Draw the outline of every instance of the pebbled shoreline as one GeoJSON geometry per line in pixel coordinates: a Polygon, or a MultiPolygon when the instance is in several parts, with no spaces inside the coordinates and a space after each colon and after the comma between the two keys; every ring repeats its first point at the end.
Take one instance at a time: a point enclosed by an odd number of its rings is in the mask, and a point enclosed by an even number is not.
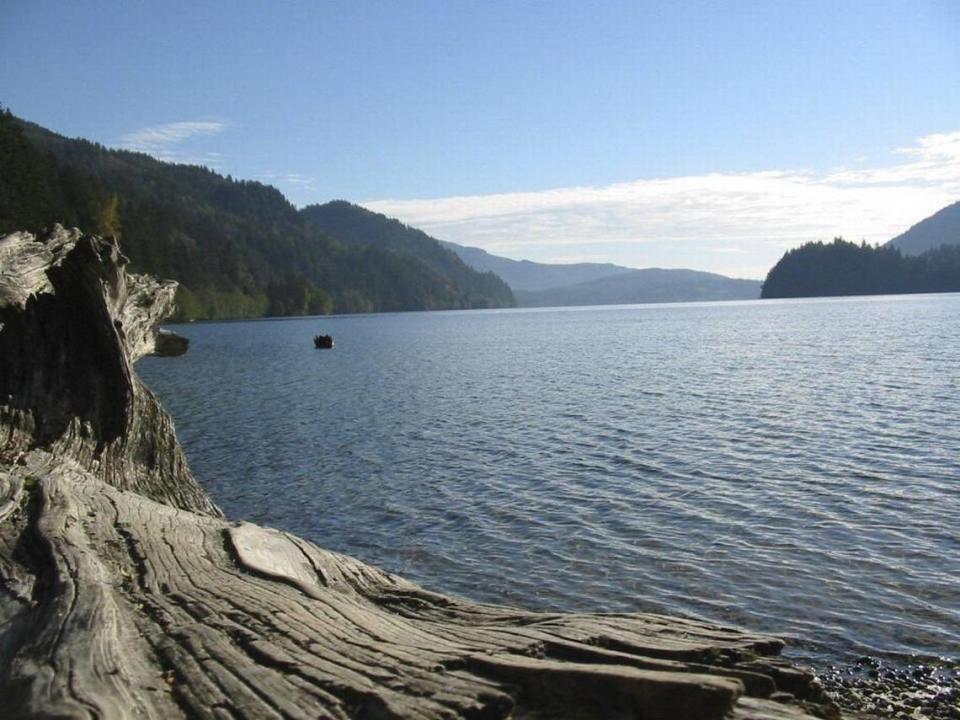
{"type": "Polygon", "coordinates": [[[904,664],[890,663],[879,658],[863,656],[854,663],[846,665],[831,665],[818,674],[818,679],[828,694],[844,709],[869,713],[901,720],[960,720],[960,660],[944,658],[918,660],[904,664]]]}

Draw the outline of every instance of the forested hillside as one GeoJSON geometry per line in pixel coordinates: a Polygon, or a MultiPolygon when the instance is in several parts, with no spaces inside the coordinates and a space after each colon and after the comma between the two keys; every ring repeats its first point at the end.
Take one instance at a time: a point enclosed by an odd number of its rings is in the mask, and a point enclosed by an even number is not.
{"type": "Polygon", "coordinates": [[[465,302],[472,306],[491,306],[508,306],[513,304],[513,296],[509,286],[494,273],[480,271],[471,267],[454,252],[437,240],[418,229],[405,225],[399,221],[342,200],[337,200],[320,205],[312,205],[301,210],[301,215],[321,231],[335,240],[349,246],[364,248],[384,248],[414,257],[439,275],[452,279],[464,294],[465,302]]]}
{"type": "MultiPolygon", "coordinates": [[[[349,243],[330,238],[272,187],[256,182],[235,180],[201,167],[163,163],[144,154],[108,149],[98,144],[64,138],[3,111],[0,115],[0,233],[18,229],[38,230],[58,222],[101,234],[118,236],[134,270],[179,280],[179,319],[190,319],[512,306],[513,296],[501,280],[473,271],[458,260],[444,268],[387,242],[349,243]]],[[[449,253],[432,240],[438,252],[449,253]]]]}
{"type": "Polygon", "coordinates": [[[960,291],[960,245],[945,245],[916,256],[904,256],[898,248],[889,245],[881,246],[859,245],[837,238],[831,243],[809,243],[789,251],[769,272],[763,286],[762,297],[767,298],[942,292],[960,291]]]}

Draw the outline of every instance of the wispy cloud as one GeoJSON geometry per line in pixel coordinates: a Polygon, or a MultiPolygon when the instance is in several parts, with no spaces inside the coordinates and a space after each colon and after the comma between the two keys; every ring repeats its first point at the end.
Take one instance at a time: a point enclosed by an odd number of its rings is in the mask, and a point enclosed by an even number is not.
{"type": "Polygon", "coordinates": [[[288,173],[284,175],[281,175],[281,179],[289,185],[297,186],[301,189],[306,190],[310,190],[315,189],[315,179],[311,176],[300,173],[288,173]]]}
{"type": "Polygon", "coordinates": [[[856,159],[857,169],[839,168],[820,173],[803,170],[772,170],[742,173],[720,172],[690,176],[641,180],[604,186],[562,188],[540,192],[526,192],[416,200],[381,200],[362,203],[368,208],[396,217],[441,238],[518,258],[540,259],[557,255],[557,246],[565,246],[564,256],[596,259],[599,251],[608,260],[635,266],[654,265],[700,268],[745,276],[761,276],[786,249],[806,241],[843,236],[850,239],[883,242],[945,205],[960,199],[960,131],[923,136],[907,147],[897,148],[888,163],[865,168],[863,158],[856,159]]]}
{"type": "Polygon", "coordinates": [[[125,149],[148,154],[162,160],[176,162],[185,162],[215,166],[222,154],[214,152],[208,152],[200,154],[183,152],[181,145],[192,138],[200,136],[210,136],[218,134],[226,128],[226,123],[214,121],[182,121],[148,127],[123,135],[120,139],[120,145],[125,149]]]}
{"type": "Polygon", "coordinates": [[[256,179],[268,184],[276,186],[289,194],[291,191],[298,192],[310,192],[316,190],[316,180],[313,176],[297,172],[280,172],[273,170],[265,170],[253,175],[256,179]]]}

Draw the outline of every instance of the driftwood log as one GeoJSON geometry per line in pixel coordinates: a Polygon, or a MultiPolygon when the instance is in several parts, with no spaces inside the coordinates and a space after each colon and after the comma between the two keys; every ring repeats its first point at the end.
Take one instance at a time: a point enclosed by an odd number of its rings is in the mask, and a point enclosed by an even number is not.
{"type": "Polygon", "coordinates": [[[522,718],[793,719],[840,716],[809,674],[777,659],[781,641],[686,619],[644,614],[546,614],[468,602],[431,592],[404,580],[280,531],[227,520],[191,475],[167,414],[134,374],[133,363],[146,353],[182,353],[186,343],[156,333],[156,325],[172,308],[175,284],[128,273],[116,243],[57,227],[42,240],[21,232],[0,239],[0,665],[0,717],[211,718],[522,718]]]}

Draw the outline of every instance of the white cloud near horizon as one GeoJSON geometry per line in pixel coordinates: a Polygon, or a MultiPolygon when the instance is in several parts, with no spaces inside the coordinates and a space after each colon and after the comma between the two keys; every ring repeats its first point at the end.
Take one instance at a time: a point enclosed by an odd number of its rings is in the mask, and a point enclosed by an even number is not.
{"type": "Polygon", "coordinates": [[[198,157],[183,153],[178,147],[187,140],[199,136],[210,136],[218,134],[226,128],[226,123],[214,121],[181,121],[147,127],[124,135],[120,139],[120,146],[125,149],[144,153],[165,161],[213,166],[222,155],[215,152],[204,153],[198,157]]]}
{"type": "Polygon", "coordinates": [[[441,239],[483,248],[496,254],[545,262],[596,258],[631,266],[688,267],[744,277],[761,277],[785,250],[805,242],[842,236],[853,241],[884,242],[943,207],[960,199],[960,131],[922,136],[909,146],[895,149],[889,163],[867,168],[859,157],[854,168],[842,167],[819,173],[807,170],[771,170],[752,172],[725,172],[549,190],[415,200],[379,200],[362,203],[366,208],[398,218],[441,239]]]}

